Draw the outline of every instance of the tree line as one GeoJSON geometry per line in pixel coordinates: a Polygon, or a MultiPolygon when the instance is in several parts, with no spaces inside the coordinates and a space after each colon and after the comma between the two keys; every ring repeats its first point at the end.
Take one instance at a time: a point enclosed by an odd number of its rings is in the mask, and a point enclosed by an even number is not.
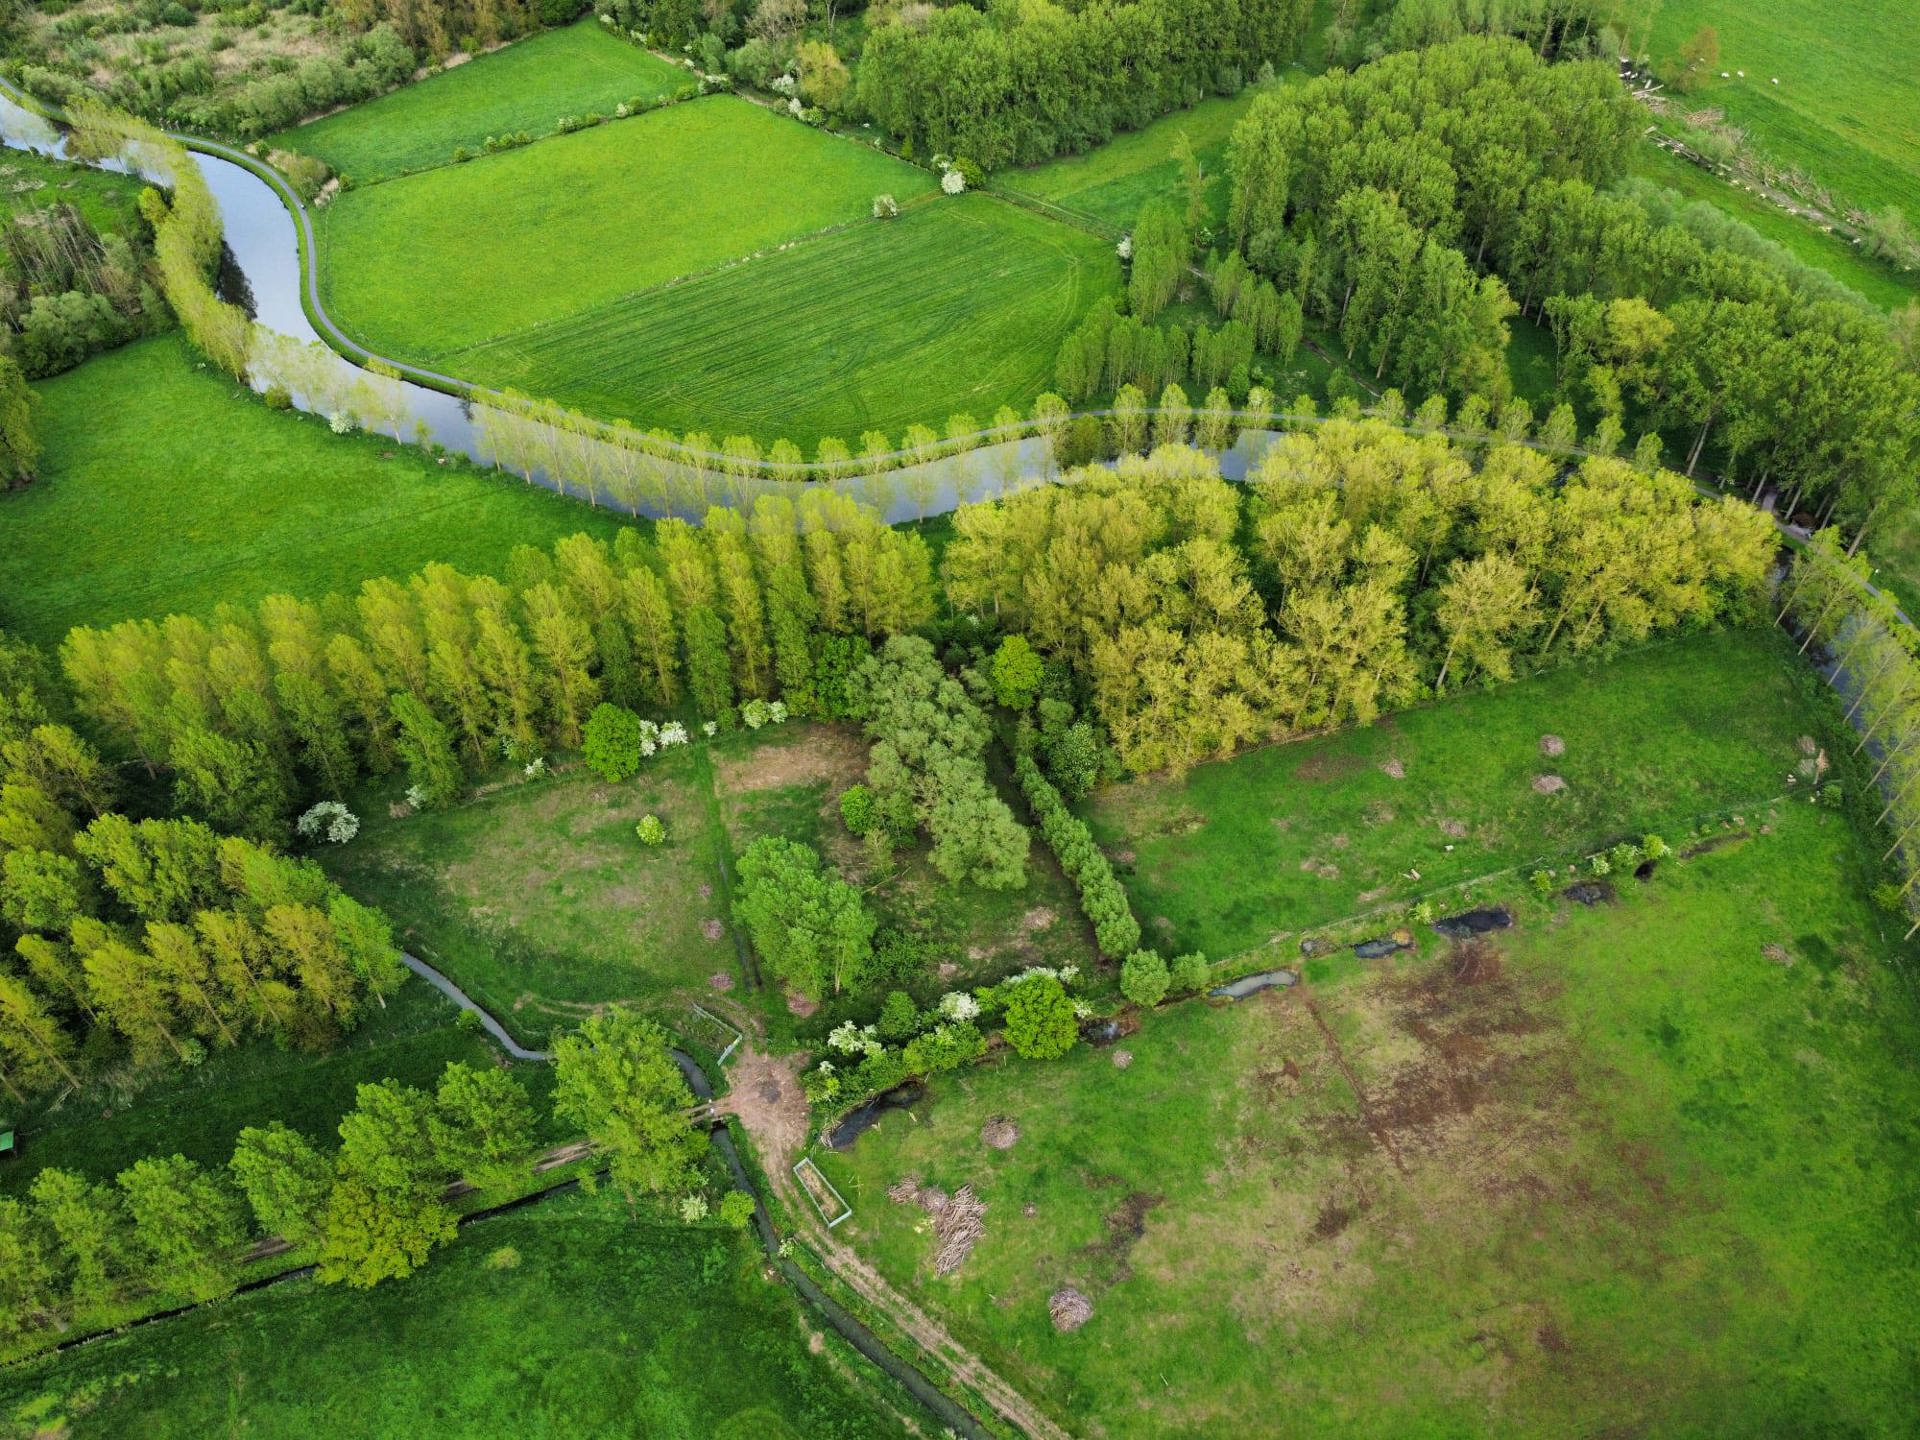
{"type": "MultiPolygon", "coordinates": [[[[163,1304],[193,1303],[231,1294],[252,1263],[277,1253],[313,1257],[319,1282],[364,1288],[412,1274],[456,1234],[460,1194],[508,1199],[528,1189],[535,1146],[536,1114],[522,1082],[506,1069],[451,1062],[432,1091],[391,1080],[359,1085],[355,1106],[338,1122],[338,1145],[328,1150],[279,1120],[241,1130],[227,1166],[212,1169],[178,1154],[141,1158],[108,1183],[57,1166],[40,1170],[23,1200],[0,1197],[0,1347],[27,1352],[68,1331],[113,1325],[163,1304]]],[[[592,1018],[556,1043],[555,1115],[587,1136],[611,1180],[629,1196],[686,1194],[701,1201],[680,1211],[704,1216],[706,1134],[690,1118],[693,1099],[660,1026],[628,1010],[592,1018]]],[[[718,1206],[722,1222],[740,1227],[752,1216],[751,1196],[733,1191],[718,1206]]]]}
{"type": "Polygon", "coordinates": [[[1552,324],[1562,348],[1562,398],[1589,403],[1617,426],[1629,400],[1659,425],[1687,433],[1689,474],[1712,441],[1729,473],[1744,463],[1756,485],[1777,480],[1861,530],[1910,494],[1920,449],[1920,386],[1880,316],[1810,270],[1691,209],[1678,211],[1643,188],[1613,189],[1641,118],[1605,63],[1544,64],[1524,43],[1475,37],[1408,53],[1260,97],[1234,132],[1230,235],[1252,271],[1299,295],[1302,307],[1337,331],[1349,355],[1409,388],[1500,397],[1506,317],[1515,311],[1552,324]]]}
{"type": "Polygon", "coordinates": [[[1098,0],[1075,7],[1041,3],[983,11],[963,4],[905,14],[868,32],[854,79],[855,105],[913,154],[947,153],[990,170],[1089,148],[1212,93],[1235,94],[1261,67],[1286,64],[1303,36],[1311,6],[1303,0],[1232,0],[1209,6],[1183,0],[1098,0]]]}
{"type": "Polygon", "coordinates": [[[358,776],[406,768],[416,804],[441,805],[460,789],[466,771],[503,755],[527,759],[544,746],[579,747],[591,711],[604,699],[631,709],[692,707],[715,718],[743,700],[780,695],[798,715],[843,703],[848,642],[912,631],[932,617],[935,595],[931,557],[921,536],[890,529],[848,500],[815,490],[795,501],[763,496],[750,517],[716,509],[703,527],[663,520],[648,539],[638,528],[620,532],[614,544],[575,534],[546,551],[516,547],[504,579],[466,575],[438,563],[407,580],[371,579],[354,595],[311,601],[276,594],[250,610],[222,606],[210,622],[182,615],[72,631],[60,655],[80,710],[153,771],[169,773],[180,801],[223,828],[261,838],[281,837],[301,795],[341,796],[358,776]]]}
{"type": "Polygon", "coordinates": [[[1595,456],[1561,480],[1548,457],[1517,445],[1459,446],[1439,435],[1406,434],[1378,421],[1334,419],[1315,431],[1282,436],[1243,489],[1222,480],[1205,455],[1175,448],[1075,475],[1075,483],[959,510],[942,569],[948,603],[1024,635],[1043,656],[1069,667],[1127,770],[1179,770],[1247,744],[1353,723],[1462,684],[1499,681],[1594,649],[1751,614],[1776,544],[1770,520],[1739,500],[1702,501],[1681,477],[1595,456]]]}

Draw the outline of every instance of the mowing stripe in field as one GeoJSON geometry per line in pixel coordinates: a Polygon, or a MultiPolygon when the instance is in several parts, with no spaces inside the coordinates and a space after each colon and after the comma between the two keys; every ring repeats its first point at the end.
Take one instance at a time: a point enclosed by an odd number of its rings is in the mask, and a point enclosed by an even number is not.
{"type": "Polygon", "coordinates": [[[758,260],[627,298],[566,320],[527,329],[457,353],[447,362],[465,377],[554,397],[589,412],[667,428],[790,438],[806,446],[827,433],[852,439],[870,427],[896,438],[909,422],[939,423],[952,411],[967,410],[984,423],[1000,403],[1025,404],[1049,384],[1059,341],[1097,297],[1118,289],[1119,267],[1105,241],[988,197],[975,195],[927,203],[891,222],[866,222],[758,260]]]}
{"type": "Polygon", "coordinates": [[[363,344],[397,356],[432,364],[455,352],[546,320],[588,312],[626,295],[867,216],[875,193],[890,192],[903,201],[934,189],[934,176],[873,149],[805,127],[735,96],[713,96],[452,166],[348,191],[319,215],[322,280],[328,308],[363,344]]]}

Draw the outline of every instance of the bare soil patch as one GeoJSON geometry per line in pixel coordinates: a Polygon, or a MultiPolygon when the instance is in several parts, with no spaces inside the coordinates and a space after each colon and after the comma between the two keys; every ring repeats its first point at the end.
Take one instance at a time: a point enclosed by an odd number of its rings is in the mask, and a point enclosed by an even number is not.
{"type": "Polygon", "coordinates": [[[761,1053],[749,1038],[740,1045],[729,1068],[732,1089],[715,1103],[720,1114],[738,1116],[761,1153],[762,1161],[773,1171],[784,1174],[806,1143],[809,1111],[797,1075],[801,1056],[791,1055],[776,1057],[761,1053]]]}
{"type": "Polygon", "coordinates": [[[861,779],[866,769],[869,749],[852,726],[809,724],[791,726],[760,742],[747,753],[714,758],[715,784],[722,793],[743,794],[825,782],[832,788],[843,788],[861,779]]]}
{"type": "Polygon", "coordinates": [[[1556,774],[1543,774],[1535,777],[1530,786],[1535,793],[1544,796],[1560,793],[1568,787],[1564,778],[1556,774]]]}
{"type": "Polygon", "coordinates": [[[1294,768],[1293,779],[1308,782],[1329,781],[1350,778],[1367,768],[1366,760],[1356,755],[1345,751],[1322,750],[1306,757],[1294,768]]]}
{"type": "Polygon", "coordinates": [[[1003,1151],[1011,1149],[1017,1142],[1020,1136],[1019,1128],[1012,1120],[1003,1116],[994,1116],[988,1120],[982,1128],[980,1137],[983,1144],[993,1149],[1003,1151]]]}
{"type": "Polygon", "coordinates": [[[1093,1314],[1093,1303],[1084,1293],[1071,1286],[1065,1286],[1053,1293],[1049,1300],[1049,1313],[1055,1329],[1066,1334],[1075,1331],[1087,1322],[1093,1314]]]}
{"type": "Polygon", "coordinates": [[[1404,780],[1406,772],[1404,764],[1399,758],[1395,757],[1382,762],[1379,769],[1393,780],[1404,780]]]}
{"type": "Polygon", "coordinates": [[[1539,747],[1542,754],[1551,757],[1557,757],[1563,755],[1566,749],[1565,741],[1559,736],[1551,733],[1540,736],[1539,747]]]}

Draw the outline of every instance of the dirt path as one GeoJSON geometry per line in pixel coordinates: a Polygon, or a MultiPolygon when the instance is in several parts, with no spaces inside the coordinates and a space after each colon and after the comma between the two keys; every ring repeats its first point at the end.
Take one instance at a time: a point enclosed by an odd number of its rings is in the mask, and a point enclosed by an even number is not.
{"type": "Polygon", "coordinates": [[[774,1057],[758,1052],[751,1037],[743,1042],[730,1069],[731,1090],[715,1107],[739,1118],[758,1152],[772,1188],[781,1196],[807,1241],[831,1272],[948,1371],[952,1379],[977,1394],[1000,1418],[1034,1440],[1072,1440],[1071,1436],[982,1360],[964,1346],[828,1230],[791,1173],[807,1138],[808,1109],[797,1079],[798,1057],[774,1057]]]}

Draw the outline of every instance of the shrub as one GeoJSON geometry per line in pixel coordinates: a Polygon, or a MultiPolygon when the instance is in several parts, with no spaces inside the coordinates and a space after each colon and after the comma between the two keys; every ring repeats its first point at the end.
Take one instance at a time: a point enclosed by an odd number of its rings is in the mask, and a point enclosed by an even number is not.
{"type": "Polygon", "coordinates": [[[521,1256],[517,1249],[510,1245],[501,1246],[490,1252],[485,1263],[488,1269],[499,1271],[517,1269],[521,1262],[521,1256]]]}
{"type": "Polygon", "coordinates": [[[623,707],[603,702],[593,710],[585,729],[583,759],[588,767],[606,781],[618,783],[638,772],[641,756],[642,723],[639,716],[623,707]]]}
{"type": "Polygon", "coordinates": [[[323,837],[331,843],[343,844],[352,840],[358,833],[360,822],[342,803],[335,801],[323,801],[315,804],[296,820],[296,832],[303,838],[323,837]]]}
{"type": "Polygon", "coordinates": [[[940,184],[944,194],[951,196],[956,196],[964,192],[967,188],[966,178],[958,168],[950,166],[942,176],[940,184]]]}
{"type": "Polygon", "coordinates": [[[1529,876],[1529,883],[1536,893],[1543,896],[1549,894],[1553,889],[1556,883],[1553,871],[1546,869],[1537,869],[1529,876]]]}
{"type": "Polygon", "coordinates": [[[1608,853],[1608,859],[1613,870],[1622,873],[1631,872],[1640,862],[1642,858],[1640,847],[1630,842],[1623,841],[1611,847],[1608,853]]]}
{"type": "Polygon", "coordinates": [[[1131,952],[1122,964],[1120,982],[1122,993],[1129,1001],[1144,1008],[1151,1008],[1164,999],[1170,987],[1171,979],[1166,962],[1154,949],[1142,949],[1131,952]]]}
{"type": "Polygon", "coordinates": [[[843,822],[849,833],[855,836],[865,836],[872,829],[876,819],[876,803],[871,789],[863,783],[856,783],[847,789],[840,798],[840,811],[843,822]]]}
{"type": "Polygon", "coordinates": [[[1671,854],[1671,847],[1658,834],[1648,834],[1643,838],[1640,848],[1646,859],[1659,860],[1671,854]]]}
{"type": "Polygon", "coordinates": [[[1194,993],[1206,988],[1210,979],[1210,965],[1203,952],[1190,952],[1174,958],[1169,967],[1172,988],[1181,993],[1194,993]]]}
{"type": "Polygon", "coordinates": [[[680,1203],[679,1211],[682,1221],[689,1224],[696,1224],[706,1219],[709,1212],[708,1203],[704,1196],[696,1193],[684,1197],[680,1203]]]}
{"type": "Polygon", "coordinates": [[[1044,664],[1024,635],[1015,634],[1003,639],[996,651],[991,666],[991,678],[995,697],[1006,709],[1024,713],[1033,703],[1044,675],[1044,664]]]}
{"type": "Polygon", "coordinates": [[[292,397],[286,386],[276,383],[269,386],[263,394],[263,401],[270,410],[285,411],[292,409],[292,397]]]}
{"type": "Polygon", "coordinates": [[[901,1042],[911,1038],[920,1028],[920,1014],[911,996],[902,990],[894,989],[885,997],[876,1025],[877,1033],[883,1040],[901,1042]]]}
{"type": "Polygon", "coordinates": [[[729,1192],[722,1198],[717,1212],[719,1220],[730,1228],[744,1231],[752,1223],[755,1213],[755,1205],[752,1195],[745,1191],[735,1190],[729,1192]]]}
{"type": "Polygon", "coordinates": [[[893,195],[886,193],[882,193],[875,196],[872,203],[872,218],[885,220],[897,218],[900,212],[900,208],[893,195]]]}
{"type": "Polygon", "coordinates": [[[662,845],[667,837],[664,824],[657,814],[648,814],[639,821],[635,828],[636,836],[643,845],[654,847],[662,845]]]}
{"type": "Polygon", "coordinates": [[[1067,1055],[1078,1037],[1073,1006],[1060,980],[1051,975],[1037,974],[1023,979],[1013,986],[1007,1003],[1004,1023],[1007,1040],[1016,1053],[1026,1059],[1052,1059],[1067,1055]]]}

